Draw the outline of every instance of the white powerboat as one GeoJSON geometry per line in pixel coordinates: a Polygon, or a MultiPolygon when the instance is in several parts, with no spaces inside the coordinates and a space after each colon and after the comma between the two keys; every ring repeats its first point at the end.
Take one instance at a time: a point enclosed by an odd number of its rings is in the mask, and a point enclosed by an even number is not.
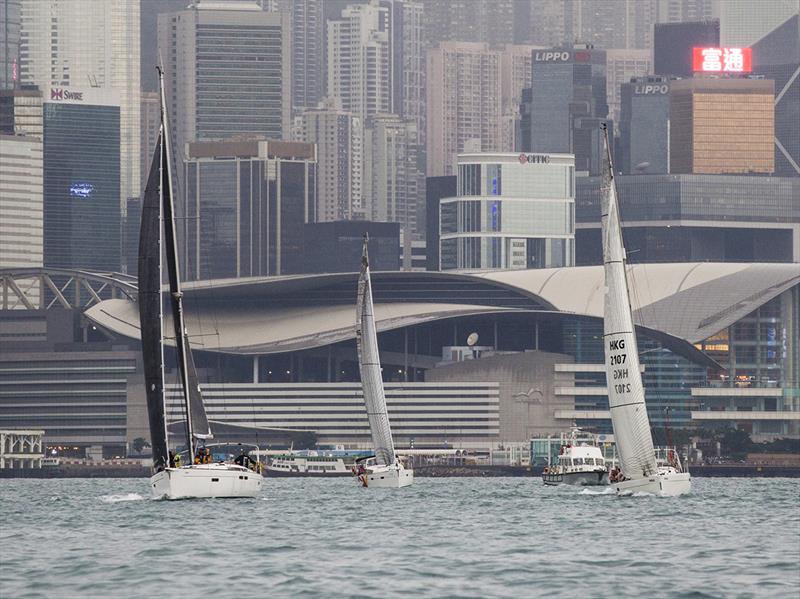
{"type": "Polygon", "coordinates": [[[657,462],[645,401],[645,394],[640,372],[638,349],[633,323],[626,272],[626,257],[622,237],[617,196],[607,130],[604,130],[605,153],[601,213],[605,283],[604,320],[604,344],[606,376],[612,424],[621,465],[621,473],[615,475],[612,483],[619,496],[640,493],[667,496],[681,495],[691,490],[690,474],[684,471],[676,454],[671,464],[659,466],[657,462]]]}
{"type": "Polygon", "coordinates": [[[559,452],[557,463],[545,468],[542,475],[543,484],[552,486],[562,484],[585,486],[603,486],[609,484],[608,475],[608,468],[601,449],[595,445],[590,444],[578,440],[576,430],[570,436],[562,435],[562,442],[559,452]]]}
{"type": "Polygon", "coordinates": [[[405,468],[395,452],[386,403],[382,378],[373,303],[368,256],[368,239],[366,235],[363,244],[361,270],[358,285],[356,328],[356,337],[363,396],[367,412],[373,445],[374,456],[358,461],[354,472],[364,487],[375,488],[400,488],[413,484],[413,470],[405,468]]]}
{"type": "Polygon", "coordinates": [[[243,456],[239,463],[190,463],[199,445],[212,437],[185,326],[177,252],[172,196],[169,130],[163,84],[163,73],[159,67],[159,80],[161,95],[161,126],[144,194],[140,232],[138,274],[138,303],[146,390],[154,473],[150,480],[152,497],[171,499],[216,497],[253,497],[260,492],[263,477],[254,469],[247,466],[253,462],[243,456]],[[169,450],[165,404],[164,318],[162,300],[162,247],[166,258],[170,302],[186,425],[187,465],[178,466],[175,455],[169,450]]]}

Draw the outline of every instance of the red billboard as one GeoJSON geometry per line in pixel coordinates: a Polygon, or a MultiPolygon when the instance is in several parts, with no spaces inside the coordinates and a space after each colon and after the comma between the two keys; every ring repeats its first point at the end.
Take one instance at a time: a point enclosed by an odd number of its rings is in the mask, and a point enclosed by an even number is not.
{"type": "Polygon", "coordinates": [[[726,48],[704,47],[693,47],[693,72],[745,73],[752,72],[752,55],[751,48],[726,48]]]}

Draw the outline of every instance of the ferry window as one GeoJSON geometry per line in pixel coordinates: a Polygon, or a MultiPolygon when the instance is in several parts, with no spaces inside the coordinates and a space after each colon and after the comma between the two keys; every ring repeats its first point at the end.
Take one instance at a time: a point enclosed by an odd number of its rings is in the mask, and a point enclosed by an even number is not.
{"type": "Polygon", "coordinates": [[[573,461],[574,465],[581,465],[585,462],[583,462],[583,458],[574,458],[573,461]]]}
{"type": "Polygon", "coordinates": [[[601,466],[605,465],[604,464],[604,460],[601,458],[596,458],[595,460],[595,464],[601,466]]]}

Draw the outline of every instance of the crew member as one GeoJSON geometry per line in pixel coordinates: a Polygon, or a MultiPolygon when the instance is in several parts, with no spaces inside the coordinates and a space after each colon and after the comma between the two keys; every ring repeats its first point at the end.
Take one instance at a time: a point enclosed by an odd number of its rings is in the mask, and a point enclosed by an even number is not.
{"type": "Polygon", "coordinates": [[[177,468],[181,468],[182,464],[182,462],[180,454],[176,454],[174,457],[174,467],[177,468]]]}
{"type": "Polygon", "coordinates": [[[210,451],[211,450],[207,448],[206,447],[204,451],[203,462],[205,464],[211,464],[213,461],[213,457],[210,451]]]}

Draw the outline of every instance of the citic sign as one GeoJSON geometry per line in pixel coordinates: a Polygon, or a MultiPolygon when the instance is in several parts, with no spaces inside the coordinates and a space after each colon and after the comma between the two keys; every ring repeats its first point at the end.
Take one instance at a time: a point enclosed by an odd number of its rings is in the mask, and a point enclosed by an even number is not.
{"type": "Polygon", "coordinates": [[[693,47],[693,72],[717,72],[748,73],[752,71],[752,53],[751,48],[715,48],[693,47]]]}
{"type": "Polygon", "coordinates": [[[521,153],[518,158],[519,162],[522,164],[546,164],[550,162],[550,156],[541,154],[529,154],[521,153]]]}
{"type": "Polygon", "coordinates": [[[58,88],[51,88],[50,98],[51,100],[60,101],[64,100],[83,101],[83,92],[75,92],[58,88]]]}

